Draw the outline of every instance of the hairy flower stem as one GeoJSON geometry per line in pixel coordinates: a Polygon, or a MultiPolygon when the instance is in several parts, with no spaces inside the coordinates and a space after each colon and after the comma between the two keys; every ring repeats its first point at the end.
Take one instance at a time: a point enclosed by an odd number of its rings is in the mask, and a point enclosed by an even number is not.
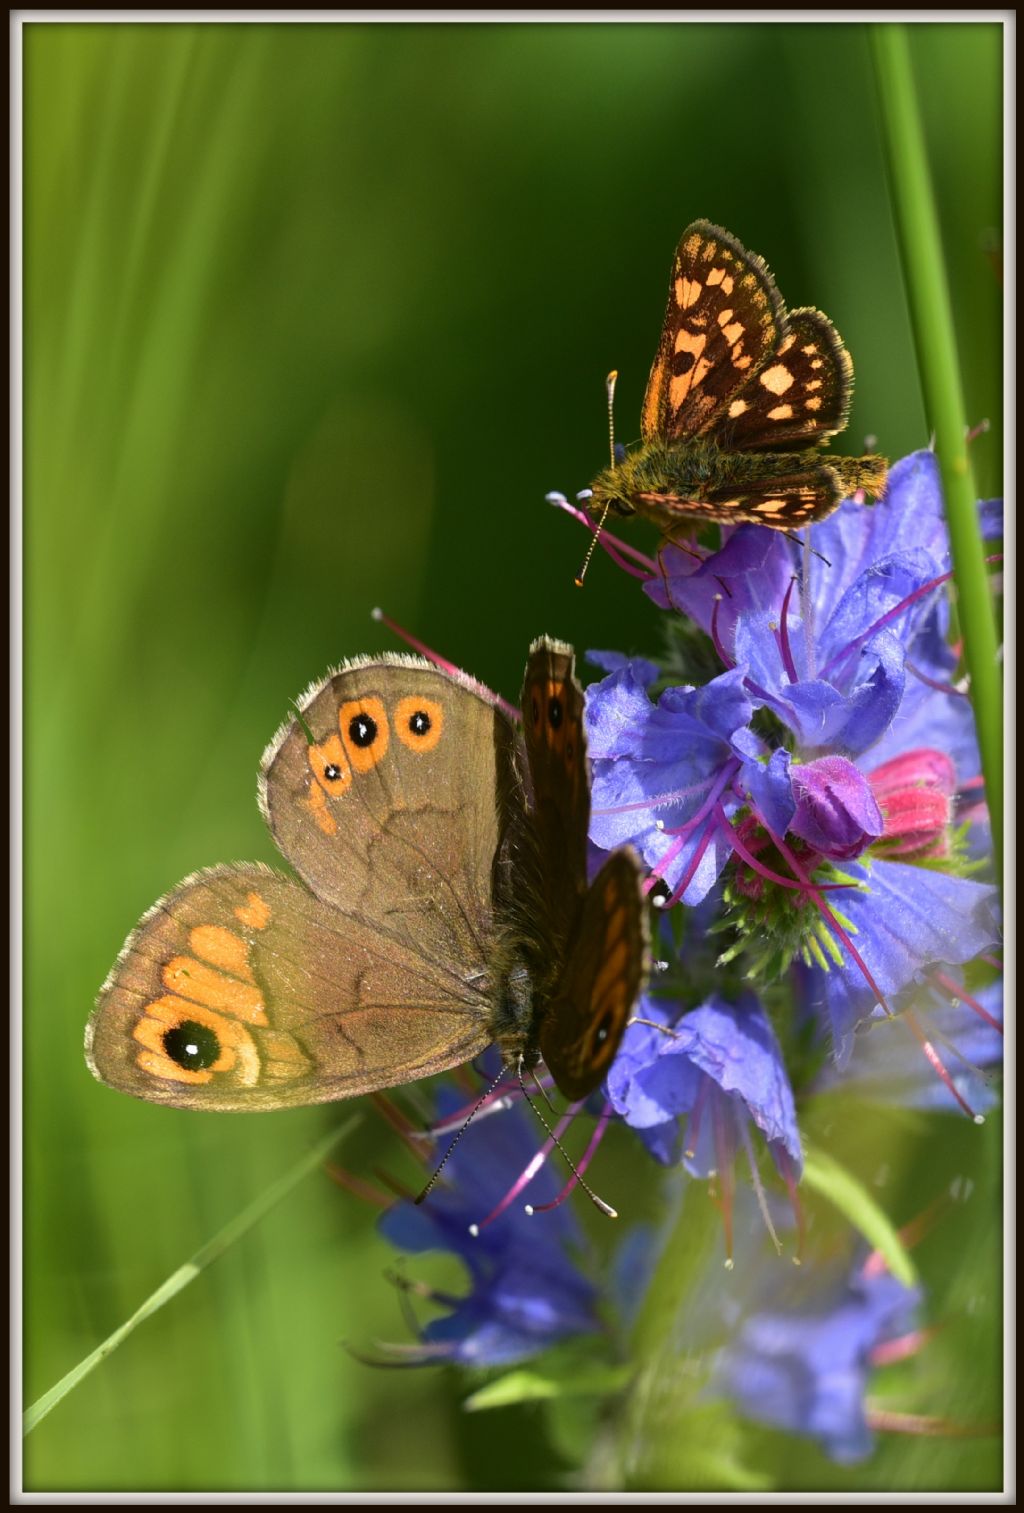
{"type": "Polygon", "coordinates": [[[905,26],[885,22],[869,28],[895,217],[927,415],[934,432],[944,492],[965,658],[970,679],[999,879],[1001,875],[1003,795],[1002,752],[1002,678],[998,660],[996,623],[977,515],[976,495],[967,450],[967,432],[951,308],[905,26]]]}

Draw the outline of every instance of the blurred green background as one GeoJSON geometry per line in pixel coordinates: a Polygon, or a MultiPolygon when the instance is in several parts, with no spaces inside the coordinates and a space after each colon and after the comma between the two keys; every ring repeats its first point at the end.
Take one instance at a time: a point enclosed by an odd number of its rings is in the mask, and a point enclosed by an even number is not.
{"type": "MultiPolygon", "coordinates": [[[[450,658],[514,699],[529,640],[544,630],[585,646],[657,647],[657,611],[602,558],[582,595],[572,587],[585,533],[544,504],[545,491],[581,489],[605,459],[604,373],[619,368],[618,436],[633,439],[678,234],[697,215],[722,223],[769,261],[788,304],[816,303],[834,319],[854,356],[858,388],[845,451],[872,434],[890,458],[928,442],[883,168],[863,25],[639,24],[58,24],[24,27],[26,921],[24,1073],[25,1397],[30,1403],[127,1316],[149,1292],[348,1110],[324,1109],[259,1116],[190,1115],[126,1099],[90,1079],[80,1047],[93,997],[135,919],[197,865],[276,856],[254,804],[258,757],[294,695],[339,658],[395,645],[368,617],[378,603],[450,658]]],[[[336,1342],[406,1337],[370,1210],[314,1174],[222,1261],[102,1365],[26,1442],[25,1485],[33,1489],[408,1489],[560,1486],[584,1455],[535,1411],[462,1414],[463,1381],[444,1371],[370,1372],[336,1342]]],[[[950,275],[968,414],[994,423],[972,448],[980,495],[1001,491],[1001,29],[995,24],[920,24],[911,35],[950,275]]],[[[851,1160],[885,1158],[905,1174],[890,1211],[903,1223],[954,1175],[976,1185],[969,1249],[939,1239],[924,1253],[934,1299],[971,1294],[974,1325],[951,1333],[936,1413],[996,1400],[999,1328],[993,1198],[999,1139],[953,1120],[879,1119],[851,1160]]],[[[756,1462],[786,1486],[974,1485],[998,1475],[992,1444],[886,1441],[868,1467],[837,1472],[803,1442],[762,1435],[756,1462]]],[[[653,1210],[658,1180],[627,1141],[610,1141],[600,1188],[653,1210]]],[[[370,1109],[340,1158],[357,1171],[382,1163],[412,1183],[415,1169],[370,1109]]]]}

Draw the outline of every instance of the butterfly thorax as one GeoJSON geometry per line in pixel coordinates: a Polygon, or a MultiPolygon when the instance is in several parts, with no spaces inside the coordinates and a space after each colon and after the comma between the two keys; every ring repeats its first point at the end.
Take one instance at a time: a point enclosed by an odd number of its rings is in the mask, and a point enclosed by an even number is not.
{"type": "Polygon", "coordinates": [[[802,452],[769,454],[733,452],[723,448],[715,437],[695,437],[683,443],[669,444],[657,437],[629,451],[619,463],[602,471],[594,481],[590,510],[594,512],[609,504],[613,512],[624,515],[642,512],[653,496],[669,496],[699,505],[733,486],[740,493],[751,480],[785,476],[801,472],[821,459],[817,449],[802,452]]]}

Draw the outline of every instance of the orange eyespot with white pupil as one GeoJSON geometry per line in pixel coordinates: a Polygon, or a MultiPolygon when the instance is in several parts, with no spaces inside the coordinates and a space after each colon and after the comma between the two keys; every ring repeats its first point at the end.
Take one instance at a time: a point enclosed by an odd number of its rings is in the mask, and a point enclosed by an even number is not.
{"type": "Polygon", "coordinates": [[[384,703],[378,698],[370,696],[359,700],[347,701],[340,707],[338,718],[341,739],[352,767],[358,773],[367,773],[383,758],[389,748],[390,730],[384,703]]]}
{"type": "Polygon", "coordinates": [[[352,781],[352,772],[339,734],[333,733],[321,743],[307,746],[307,760],[313,776],[325,794],[332,798],[338,797],[348,789],[352,781]]]}
{"type": "Polygon", "coordinates": [[[437,701],[416,696],[399,699],[394,712],[394,727],[399,740],[410,750],[421,753],[433,750],[441,739],[444,723],[443,706],[437,701]]]}

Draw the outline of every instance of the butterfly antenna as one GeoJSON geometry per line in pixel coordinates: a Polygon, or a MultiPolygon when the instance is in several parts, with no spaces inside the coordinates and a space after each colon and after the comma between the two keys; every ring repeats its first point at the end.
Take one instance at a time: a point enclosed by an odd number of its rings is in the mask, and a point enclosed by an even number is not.
{"type": "Polygon", "coordinates": [[[617,1211],[608,1204],[593,1191],[580,1174],[563,1146],[526,1090],[522,1074],[522,1059],[521,1056],[516,1070],[522,1094],[538,1119],[555,1147],[561,1154],[575,1179],[596,1207],[606,1216],[613,1219],[618,1217],[617,1211]]]}
{"type": "Polygon", "coordinates": [[[497,1075],[473,1107],[453,1139],[440,1162],[426,1184],[414,1200],[416,1205],[422,1204],[437,1181],[445,1165],[474,1117],[493,1092],[509,1069],[507,1065],[502,1065],[497,1075]]]}
{"type": "MultiPolygon", "coordinates": [[[[613,469],[616,464],[614,437],[614,393],[618,375],[617,370],[613,370],[606,378],[610,457],[610,464],[613,469]]],[[[580,571],[575,580],[576,586],[582,588],[585,576],[605,522],[610,506],[610,499],[605,506],[587,551],[580,571]]]]}
{"type": "Polygon", "coordinates": [[[783,529],[780,533],[799,546],[808,550],[817,557],[828,567],[832,566],[831,561],[815,548],[811,546],[808,537],[802,538],[798,536],[794,533],[783,529]]]}

